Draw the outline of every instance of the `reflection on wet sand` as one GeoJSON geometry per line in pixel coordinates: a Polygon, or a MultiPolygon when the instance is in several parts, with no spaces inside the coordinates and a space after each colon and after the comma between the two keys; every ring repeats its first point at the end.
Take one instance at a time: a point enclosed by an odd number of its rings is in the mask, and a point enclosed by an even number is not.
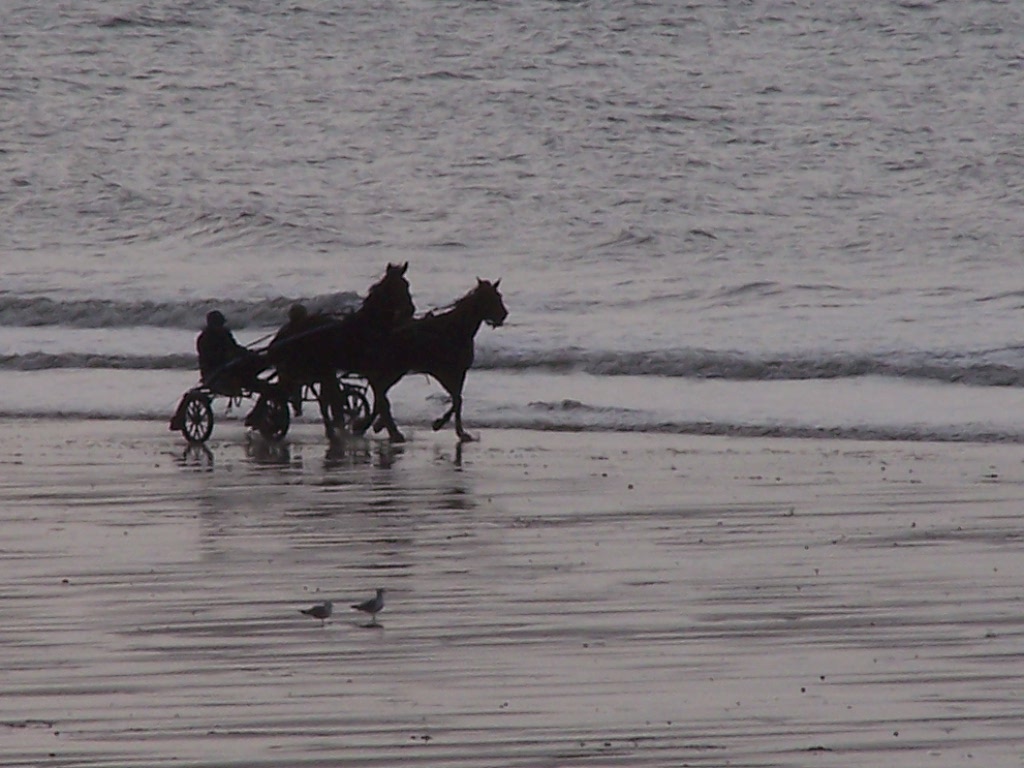
{"type": "MultiPolygon", "coordinates": [[[[245,444],[245,453],[255,464],[288,466],[292,464],[291,444],[287,441],[274,441],[266,440],[256,433],[250,435],[245,444]]],[[[301,469],[301,460],[298,465],[301,469]]]]}
{"type": "Polygon", "coordinates": [[[1024,484],[1022,447],[491,432],[459,457],[451,441],[417,434],[397,451],[374,439],[325,452],[318,432],[271,450],[225,441],[183,456],[147,423],[18,423],[19,444],[0,447],[5,553],[0,580],[5,687],[0,743],[5,765],[67,764],[212,766],[362,764],[613,765],[1006,765],[1020,762],[1018,693],[1024,685],[1018,518],[1024,484]],[[386,622],[362,632],[367,617],[347,609],[315,622],[298,612],[315,604],[356,605],[379,587],[387,588],[386,622]]]}
{"type": "Polygon", "coordinates": [[[187,467],[208,470],[212,470],[214,463],[214,455],[207,445],[200,443],[188,443],[184,449],[179,461],[183,467],[187,467]]]}
{"type": "Polygon", "coordinates": [[[387,469],[393,466],[396,460],[402,456],[404,449],[402,444],[393,444],[386,441],[373,441],[362,438],[349,438],[344,440],[334,441],[328,446],[324,463],[325,469],[349,468],[355,466],[369,464],[381,469],[387,469]]]}

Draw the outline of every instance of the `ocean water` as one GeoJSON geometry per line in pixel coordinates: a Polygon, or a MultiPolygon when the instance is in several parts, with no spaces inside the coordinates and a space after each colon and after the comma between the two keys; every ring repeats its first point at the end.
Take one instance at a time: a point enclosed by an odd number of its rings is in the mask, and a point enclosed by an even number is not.
{"type": "MultiPolygon", "coordinates": [[[[194,338],[208,309],[220,306],[244,343],[258,344],[281,323],[293,300],[336,311],[354,305],[390,262],[407,262],[419,310],[444,306],[473,287],[476,277],[499,278],[510,314],[506,327],[481,330],[466,391],[465,422],[474,431],[496,426],[1014,441],[1024,439],[1024,280],[1022,276],[1024,5],[993,1],[613,2],[250,2],[3,4],[0,134],[0,415],[63,415],[166,420],[181,393],[195,382],[194,338]]],[[[414,376],[394,389],[395,416],[405,429],[424,429],[441,408],[439,387],[414,376]]]]}

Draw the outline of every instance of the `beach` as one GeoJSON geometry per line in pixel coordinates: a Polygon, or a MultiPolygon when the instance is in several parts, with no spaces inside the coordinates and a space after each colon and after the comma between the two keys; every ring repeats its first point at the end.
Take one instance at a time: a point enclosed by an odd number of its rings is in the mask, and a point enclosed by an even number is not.
{"type": "MultiPolygon", "coordinates": [[[[666,0],[535,3],[81,3],[6,7],[0,251],[0,517],[0,768],[403,766],[514,768],[694,766],[1024,766],[1021,518],[1024,496],[1024,288],[1020,269],[1024,158],[1019,111],[1024,5],[986,2],[677,3],[666,0]],[[239,345],[264,352],[295,306],[340,317],[359,309],[390,265],[405,265],[416,318],[440,315],[486,280],[499,287],[508,318],[477,330],[464,397],[466,427],[482,439],[466,445],[428,427],[449,405],[440,385],[409,374],[388,393],[407,444],[391,445],[376,435],[328,447],[311,398],[280,445],[247,435],[242,420],[252,404],[218,396],[208,445],[189,449],[167,420],[199,379],[196,340],[210,311],[222,312],[239,345]],[[352,608],[386,590],[377,620],[352,608]]],[[[352,335],[311,350],[356,389],[367,385],[345,350],[398,350],[397,337],[352,335]]],[[[446,357],[444,343],[417,350],[446,357]]]]}
{"type": "Polygon", "coordinates": [[[307,765],[682,766],[1020,765],[1019,693],[1024,683],[1020,509],[1024,491],[1024,445],[630,434],[483,429],[478,442],[459,447],[450,432],[411,431],[405,445],[361,439],[328,447],[316,425],[299,425],[281,446],[248,437],[238,423],[221,426],[207,449],[190,448],[161,421],[6,419],[0,457],[0,503],[5,541],[0,581],[5,677],[0,719],[0,756],[5,766],[302,766],[307,765]],[[376,627],[348,605],[370,598],[379,586],[388,590],[376,627]],[[299,611],[332,599],[335,613],[324,625],[299,611]]]}

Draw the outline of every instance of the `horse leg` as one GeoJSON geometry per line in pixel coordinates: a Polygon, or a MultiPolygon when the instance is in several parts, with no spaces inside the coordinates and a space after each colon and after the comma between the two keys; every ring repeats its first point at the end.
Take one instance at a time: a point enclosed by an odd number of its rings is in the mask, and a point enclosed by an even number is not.
{"type": "Polygon", "coordinates": [[[330,413],[329,403],[325,394],[322,391],[317,398],[319,408],[324,426],[327,439],[332,442],[334,441],[334,431],[330,413]]]}
{"type": "Polygon", "coordinates": [[[454,416],[456,432],[461,442],[472,442],[476,438],[465,430],[462,423],[462,407],[463,403],[462,392],[465,380],[466,370],[452,372],[448,375],[434,376],[448,393],[451,399],[451,404],[449,408],[443,415],[433,422],[433,430],[440,430],[454,416]]]}
{"type": "Polygon", "coordinates": [[[475,436],[464,430],[462,422],[462,408],[463,400],[460,390],[457,394],[453,394],[453,406],[456,432],[460,439],[460,442],[471,442],[476,440],[475,436]]]}
{"type": "Polygon", "coordinates": [[[352,430],[354,435],[361,436],[375,423],[375,419],[378,419],[379,407],[376,395],[374,395],[374,401],[370,413],[365,419],[352,422],[352,430]]]}
{"type": "Polygon", "coordinates": [[[265,418],[268,407],[267,402],[267,395],[261,393],[258,397],[253,409],[248,413],[243,422],[246,427],[257,428],[262,424],[265,418]]]}
{"type": "Polygon", "coordinates": [[[394,420],[391,410],[390,402],[386,393],[391,386],[370,382],[374,392],[374,412],[371,416],[371,423],[378,424],[387,429],[391,442],[405,442],[405,437],[398,428],[394,420]]]}
{"type": "Polygon", "coordinates": [[[432,422],[432,429],[435,431],[442,429],[450,420],[455,411],[454,403],[446,412],[432,422]]]}
{"type": "Polygon", "coordinates": [[[327,419],[329,433],[333,435],[332,439],[339,435],[339,424],[344,428],[345,410],[345,396],[335,375],[331,374],[323,381],[321,389],[325,394],[325,400],[329,407],[327,419]]]}
{"type": "Polygon", "coordinates": [[[380,417],[380,400],[377,394],[380,384],[370,377],[367,377],[368,384],[373,393],[373,402],[369,413],[365,418],[353,421],[351,426],[353,434],[357,436],[363,436],[372,425],[377,432],[381,428],[377,426],[381,422],[380,417]]]}
{"type": "Polygon", "coordinates": [[[318,382],[318,385],[314,391],[325,430],[328,441],[333,442],[335,438],[335,433],[333,421],[331,415],[331,403],[332,393],[329,392],[329,387],[324,379],[318,382]]]}
{"type": "Polygon", "coordinates": [[[258,393],[256,404],[246,417],[244,421],[245,426],[258,429],[264,425],[270,407],[269,403],[283,400],[283,391],[279,385],[254,376],[250,384],[252,391],[258,393]]]}

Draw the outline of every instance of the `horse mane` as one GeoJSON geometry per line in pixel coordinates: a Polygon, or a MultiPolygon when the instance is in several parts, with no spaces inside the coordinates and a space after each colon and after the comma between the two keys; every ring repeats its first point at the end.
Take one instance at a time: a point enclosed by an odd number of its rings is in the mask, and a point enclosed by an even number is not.
{"type": "Polygon", "coordinates": [[[480,289],[480,283],[464,295],[441,307],[433,308],[423,315],[420,319],[425,319],[448,316],[456,311],[461,309],[470,303],[480,289]]]}
{"type": "MultiPolygon", "coordinates": [[[[408,295],[408,282],[405,277],[408,266],[408,261],[403,265],[388,264],[384,276],[370,287],[355,314],[365,315],[375,310],[378,303],[385,308],[390,308],[391,297],[388,293],[393,290],[394,281],[402,281],[408,295]]],[[[409,297],[410,304],[409,308],[412,315],[415,315],[415,306],[409,297]]]]}
{"type": "Polygon", "coordinates": [[[383,293],[386,278],[384,278],[370,286],[365,297],[361,301],[359,309],[365,310],[369,305],[383,293]]]}

